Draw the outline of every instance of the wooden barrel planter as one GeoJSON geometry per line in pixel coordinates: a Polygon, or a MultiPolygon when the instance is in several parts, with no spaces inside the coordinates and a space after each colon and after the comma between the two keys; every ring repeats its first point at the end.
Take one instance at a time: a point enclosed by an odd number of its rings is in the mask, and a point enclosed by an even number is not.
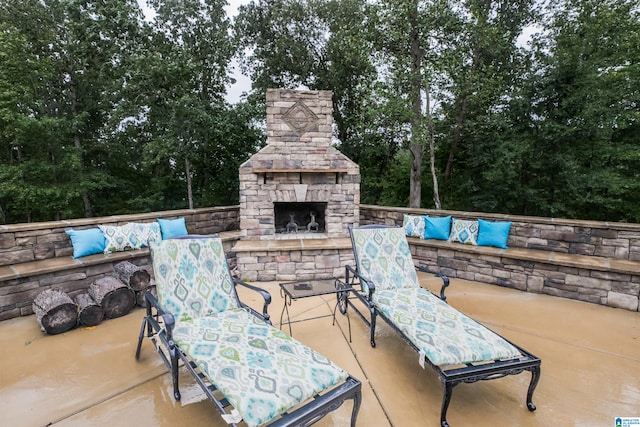
{"type": "Polygon", "coordinates": [[[75,301],[78,307],[78,320],[81,325],[88,326],[95,326],[101,323],[104,317],[104,311],[87,292],[76,296],[75,301]]]}
{"type": "Polygon", "coordinates": [[[88,287],[88,293],[93,299],[103,310],[105,318],[115,318],[123,316],[129,313],[135,305],[135,295],[133,291],[119,279],[111,276],[106,276],[96,280],[88,287]]]}
{"type": "Polygon", "coordinates": [[[53,335],[65,332],[73,328],[77,325],[78,317],[78,311],[77,306],[67,294],[61,291],[52,289],[47,289],[38,294],[34,300],[32,306],[33,311],[36,315],[36,319],[43,332],[53,335]]]}

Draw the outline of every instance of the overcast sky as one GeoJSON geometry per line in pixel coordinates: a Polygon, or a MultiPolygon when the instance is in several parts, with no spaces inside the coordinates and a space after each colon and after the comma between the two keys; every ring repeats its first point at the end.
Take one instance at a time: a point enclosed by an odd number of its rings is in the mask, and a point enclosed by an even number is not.
{"type": "MultiPolygon", "coordinates": [[[[250,91],[251,85],[250,78],[242,75],[237,64],[234,60],[231,65],[231,69],[232,75],[236,82],[235,84],[227,88],[227,94],[226,99],[228,102],[233,104],[239,101],[242,93],[250,91]]],[[[238,7],[249,2],[249,0],[227,0],[228,5],[225,7],[228,16],[233,17],[236,15],[238,7]]],[[[147,6],[145,0],[137,0],[145,15],[149,18],[152,16],[151,10],[147,6]]]]}
{"type": "MultiPolygon", "coordinates": [[[[242,75],[237,64],[234,60],[230,65],[230,70],[234,79],[236,80],[236,83],[227,88],[227,93],[226,100],[230,103],[234,104],[239,101],[243,92],[248,92],[251,88],[251,81],[249,77],[242,75]]],[[[228,5],[225,7],[228,16],[233,18],[237,14],[237,10],[240,5],[246,4],[251,0],[227,0],[228,5]]],[[[530,27],[524,29],[523,33],[519,38],[517,44],[525,48],[532,35],[537,29],[530,27]]],[[[138,1],[146,15],[149,10],[146,6],[145,0],[138,0],[138,1]]]]}
{"type": "MultiPolygon", "coordinates": [[[[248,92],[251,88],[251,82],[249,77],[242,75],[237,64],[234,60],[231,65],[232,69],[232,75],[236,80],[237,83],[227,88],[227,94],[226,98],[228,102],[233,104],[239,101],[241,96],[242,92],[248,92]]],[[[233,17],[236,15],[238,7],[249,2],[249,0],[226,0],[229,4],[226,8],[228,16],[233,17]]]]}

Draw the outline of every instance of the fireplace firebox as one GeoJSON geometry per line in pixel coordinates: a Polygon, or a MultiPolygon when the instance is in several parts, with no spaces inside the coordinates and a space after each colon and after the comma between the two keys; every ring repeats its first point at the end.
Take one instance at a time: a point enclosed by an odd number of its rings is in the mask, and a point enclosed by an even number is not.
{"type": "Polygon", "coordinates": [[[275,230],[276,234],[281,233],[293,234],[314,233],[325,233],[325,214],[327,202],[275,202],[274,206],[275,230]]]}

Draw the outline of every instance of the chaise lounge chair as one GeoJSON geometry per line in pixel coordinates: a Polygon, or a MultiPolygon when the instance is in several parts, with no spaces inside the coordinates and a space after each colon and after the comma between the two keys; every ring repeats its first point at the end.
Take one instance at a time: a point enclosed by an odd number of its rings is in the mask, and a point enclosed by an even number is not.
{"type": "Polygon", "coordinates": [[[179,401],[181,397],[178,384],[179,361],[191,373],[206,395],[214,404],[227,424],[233,426],[242,421],[249,426],[309,426],[350,399],[354,401],[350,426],[355,426],[361,400],[361,383],[325,357],[271,325],[267,308],[272,298],[268,292],[233,278],[230,274],[220,238],[211,236],[187,236],[153,243],[151,252],[158,298],[147,292],[147,313],[142,322],[135,358],[139,359],[142,342],[145,337],[149,337],[172,375],[174,398],[179,401]],[[261,314],[240,301],[236,289],[237,284],[260,293],[265,300],[261,314]]]}
{"type": "MultiPolygon", "coordinates": [[[[375,338],[376,317],[380,317],[408,343],[410,347],[419,353],[419,364],[424,367],[425,362],[437,372],[444,387],[440,421],[442,427],[448,427],[446,416],[454,385],[498,378],[528,371],[532,373],[526,399],[527,408],[531,411],[536,410],[532,397],[540,376],[540,359],[505,339],[447,304],[444,292],[450,281],[447,277],[436,273],[444,281],[439,297],[420,286],[405,234],[403,228],[369,225],[350,229],[356,267],[346,265],[346,283],[356,289],[355,294],[370,312],[370,321],[352,302],[355,298],[342,295],[340,310],[344,313],[350,305],[370,328],[371,347],[376,347],[375,338]]],[[[427,269],[416,267],[422,271],[431,273],[427,269]]]]}

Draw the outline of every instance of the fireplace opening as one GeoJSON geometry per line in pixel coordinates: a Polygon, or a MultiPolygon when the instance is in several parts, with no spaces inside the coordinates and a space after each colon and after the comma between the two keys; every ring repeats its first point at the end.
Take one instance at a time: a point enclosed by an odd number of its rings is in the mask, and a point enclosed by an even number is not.
{"type": "Polygon", "coordinates": [[[274,202],[274,209],[275,231],[278,234],[288,234],[325,233],[325,221],[327,202],[274,202]]]}

